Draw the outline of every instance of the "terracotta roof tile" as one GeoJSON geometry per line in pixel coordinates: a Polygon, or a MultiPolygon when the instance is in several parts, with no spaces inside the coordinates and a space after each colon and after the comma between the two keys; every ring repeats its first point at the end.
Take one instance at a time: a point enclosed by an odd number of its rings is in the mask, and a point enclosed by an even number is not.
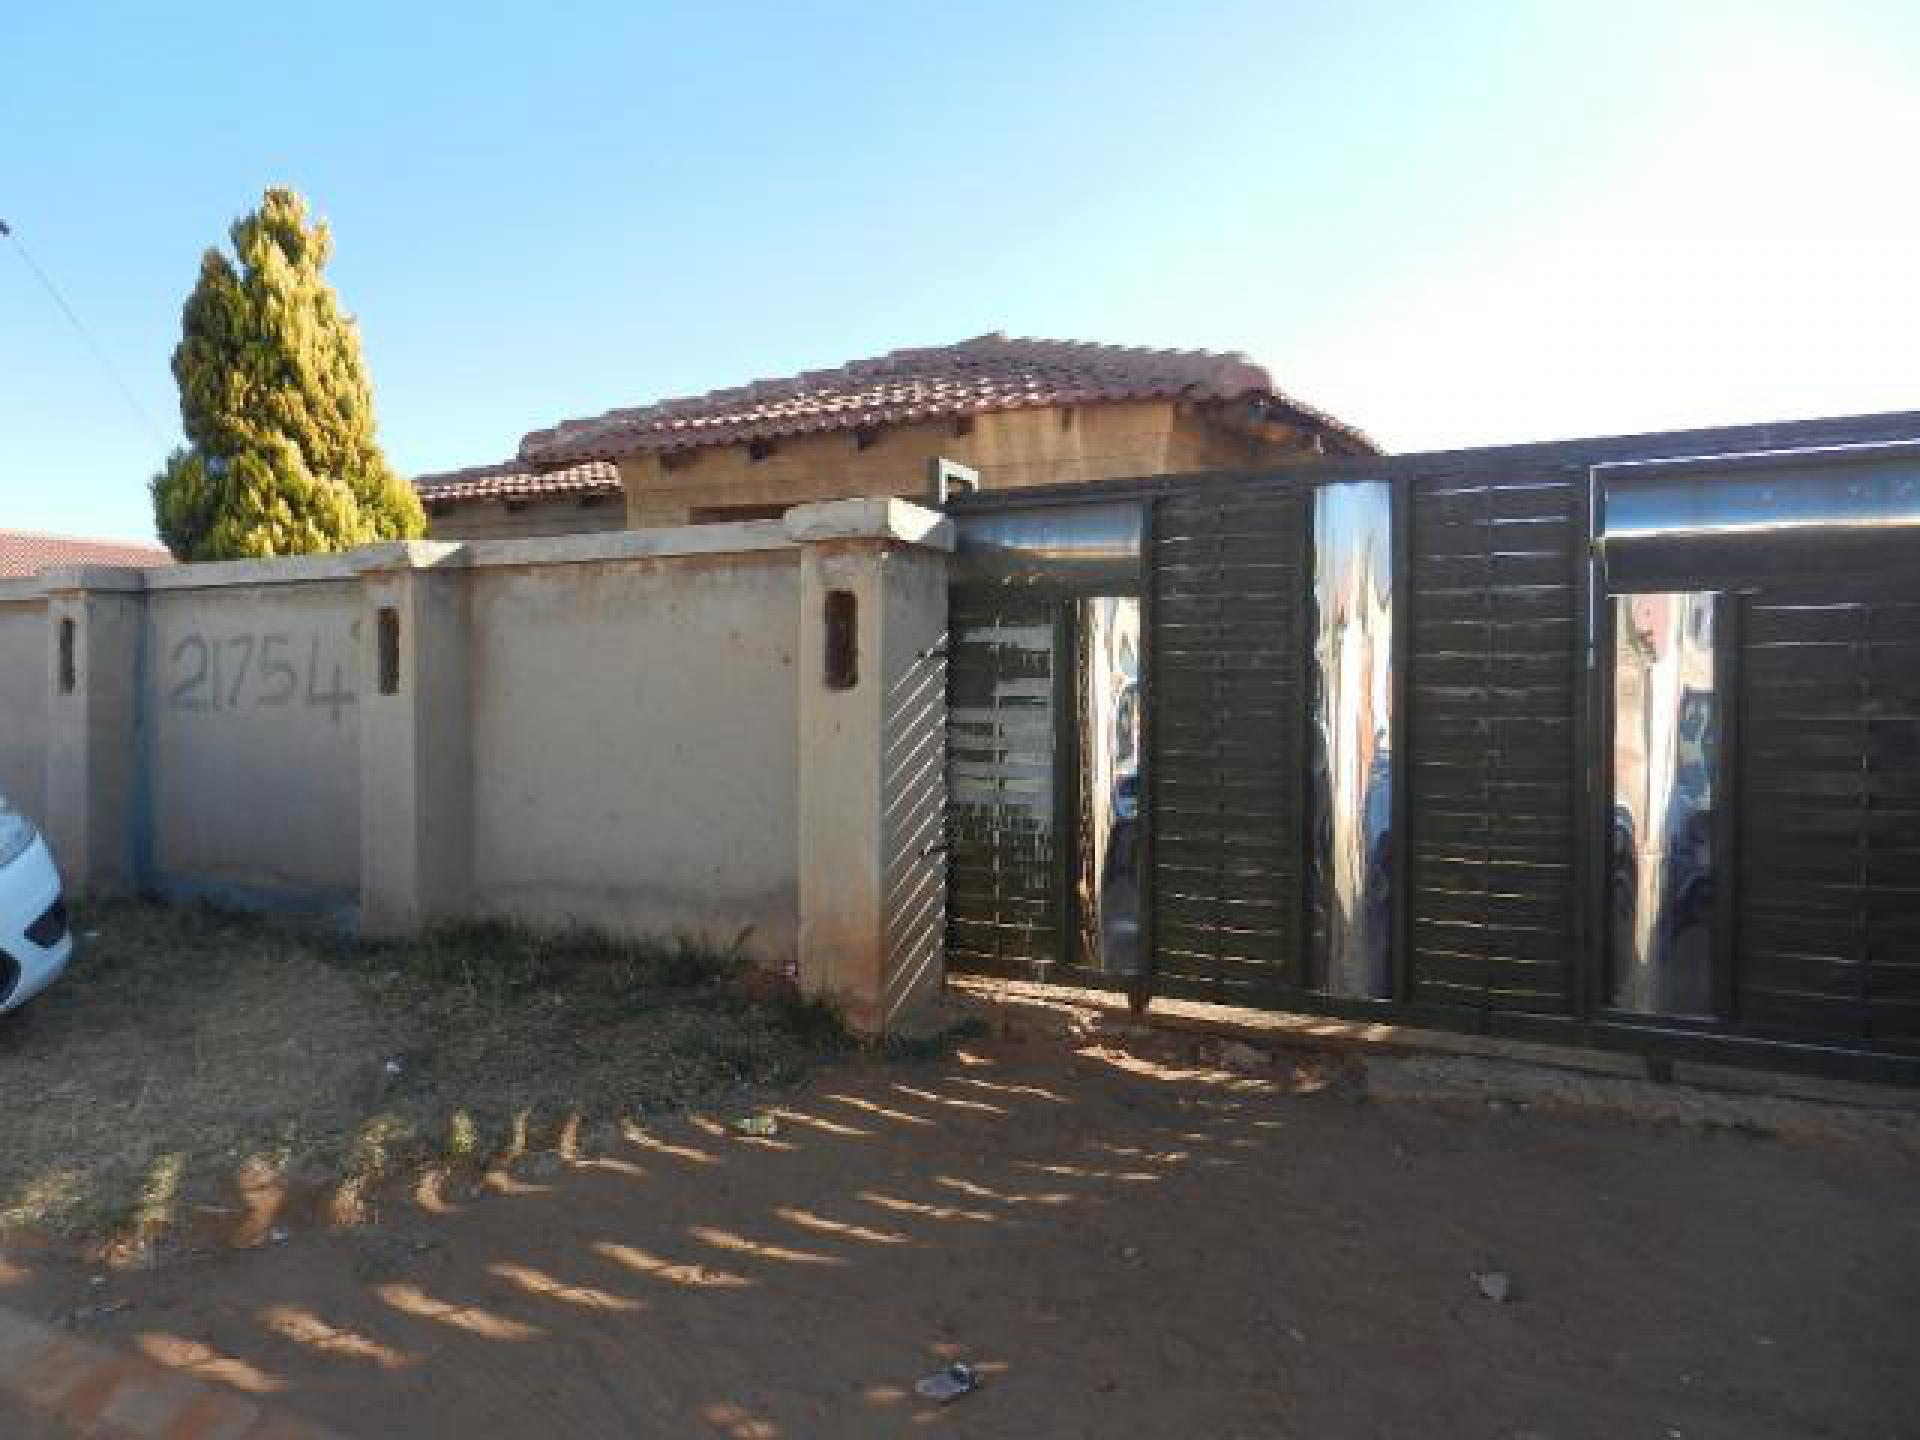
{"type": "Polygon", "coordinates": [[[843,366],[570,421],[525,436],[519,458],[530,466],[553,466],[819,432],[1008,410],[1176,397],[1224,400],[1254,397],[1265,401],[1284,418],[1322,430],[1367,453],[1378,449],[1363,433],[1276,391],[1268,371],[1241,355],[1125,347],[1084,342],[1004,337],[996,333],[948,346],[902,350],[843,366]]]}
{"type": "Polygon", "coordinates": [[[465,502],[494,499],[546,498],[600,492],[618,493],[622,487],[616,467],[605,462],[588,462],[540,474],[519,460],[500,463],[414,477],[413,484],[423,502],[465,502]]]}
{"type": "Polygon", "coordinates": [[[165,549],[152,545],[59,536],[20,531],[0,530],[0,577],[34,576],[49,568],[84,565],[147,568],[173,565],[174,561],[165,549]]]}

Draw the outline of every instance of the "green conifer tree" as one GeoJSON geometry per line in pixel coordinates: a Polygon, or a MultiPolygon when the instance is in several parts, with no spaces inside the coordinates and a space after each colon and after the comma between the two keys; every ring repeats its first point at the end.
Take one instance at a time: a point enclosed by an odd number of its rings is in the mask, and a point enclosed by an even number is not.
{"type": "Polygon", "coordinates": [[[182,339],[172,358],[188,447],[175,451],[151,484],[158,534],[181,561],[268,557],[338,550],[377,540],[419,537],[425,532],[425,517],[414,490],[390,469],[377,443],[372,398],[356,329],[321,272],[332,251],[326,224],[308,222],[306,203],[294,191],[268,189],[258,210],[236,221],[229,231],[237,264],[215,248],[205,252],[197,285],[182,309],[182,339]]]}

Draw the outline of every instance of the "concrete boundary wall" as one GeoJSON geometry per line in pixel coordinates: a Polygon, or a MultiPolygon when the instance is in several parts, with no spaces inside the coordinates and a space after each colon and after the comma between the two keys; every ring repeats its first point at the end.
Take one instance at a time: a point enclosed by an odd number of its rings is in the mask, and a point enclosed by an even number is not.
{"type": "Polygon", "coordinates": [[[899,500],[855,500],[803,506],[776,521],[461,544],[410,542],[289,560],[190,565],[161,570],[69,569],[0,585],[0,788],[40,820],[76,892],[139,892],[317,914],[380,935],[480,915],[742,943],[761,963],[794,972],[809,993],[835,996],[861,1029],[915,1029],[939,992],[935,846],[944,793],[924,754],[944,727],[947,520],[899,500]]]}
{"type": "Polygon", "coordinates": [[[0,794],[35,817],[44,811],[46,795],[45,761],[48,739],[49,666],[55,662],[50,650],[45,597],[42,593],[19,593],[24,587],[12,586],[0,591],[0,794]]]}

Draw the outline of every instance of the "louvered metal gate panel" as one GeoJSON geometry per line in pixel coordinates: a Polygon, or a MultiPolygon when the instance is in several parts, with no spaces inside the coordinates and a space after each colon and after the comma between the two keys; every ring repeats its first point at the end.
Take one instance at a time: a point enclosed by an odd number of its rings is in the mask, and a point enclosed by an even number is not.
{"type": "Polygon", "coordinates": [[[1818,587],[1772,588],[1744,598],[1739,625],[1740,706],[1735,773],[1737,912],[1736,1019],[1744,1026],[1807,1038],[1913,1042],[1920,1037],[1920,584],[1868,598],[1861,586],[1832,583],[1818,587]]]}
{"type": "Polygon", "coordinates": [[[951,609],[948,691],[949,858],[948,963],[957,970],[1043,978],[1062,961],[1066,936],[1058,763],[1059,626],[1053,604],[1001,591],[978,597],[956,592],[951,609]]]}
{"type": "Polygon", "coordinates": [[[1302,984],[1302,787],[1305,719],[1303,625],[1307,500],[1301,490],[1240,490],[1163,498],[1154,512],[1151,548],[1150,720],[1151,906],[1156,992],[1256,1004],[1261,992],[1302,984]]]}
{"type": "Polygon", "coordinates": [[[1581,592],[1577,567],[1585,525],[1583,475],[1561,470],[1446,477],[1415,484],[1411,500],[1410,680],[1402,762],[1408,767],[1407,810],[1401,830],[1409,845],[1407,999],[1426,1004],[1490,1011],[1567,1014],[1577,1010],[1575,854],[1579,821],[1576,723],[1581,592]]]}

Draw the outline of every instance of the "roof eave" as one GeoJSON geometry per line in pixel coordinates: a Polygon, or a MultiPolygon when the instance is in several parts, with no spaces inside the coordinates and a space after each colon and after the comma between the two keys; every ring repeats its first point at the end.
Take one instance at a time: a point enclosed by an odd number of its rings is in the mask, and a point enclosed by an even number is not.
{"type": "Polygon", "coordinates": [[[572,437],[565,434],[566,426],[530,433],[522,442],[518,460],[535,471],[550,472],[593,461],[616,464],[639,457],[982,415],[1040,409],[1179,400],[1227,402],[1250,399],[1284,422],[1326,439],[1337,454],[1382,455],[1386,451],[1359,429],[1273,390],[1228,395],[1208,387],[1186,387],[1115,395],[1045,396],[1026,401],[975,402],[948,406],[901,406],[881,410],[813,415],[797,421],[780,418],[707,424],[696,421],[655,428],[622,430],[619,421],[586,427],[572,437]]]}

